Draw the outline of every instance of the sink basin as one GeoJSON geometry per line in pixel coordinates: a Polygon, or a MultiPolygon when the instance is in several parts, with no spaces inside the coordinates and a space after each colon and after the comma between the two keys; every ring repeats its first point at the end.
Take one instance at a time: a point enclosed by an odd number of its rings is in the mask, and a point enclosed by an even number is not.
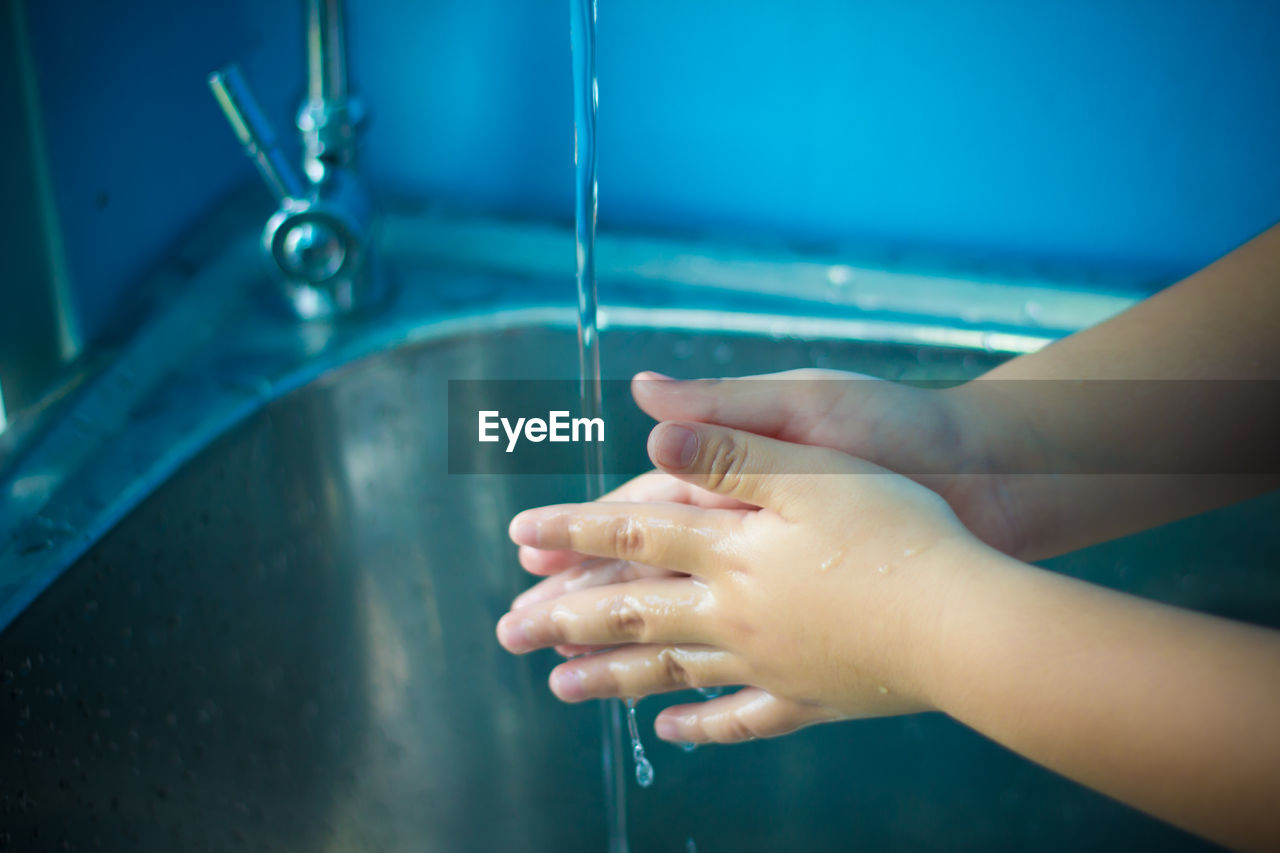
{"type": "MultiPolygon", "coordinates": [[[[569,378],[577,356],[568,315],[483,307],[430,333],[403,334],[397,343],[344,350],[299,379],[269,378],[269,391],[219,384],[255,399],[164,471],[133,481],[131,504],[96,503],[102,534],[89,534],[0,637],[0,847],[163,850],[604,850],[605,834],[596,705],[561,705],[545,687],[551,655],[509,656],[493,640],[494,621],[530,579],[516,565],[505,524],[521,507],[582,497],[580,476],[448,475],[445,448],[447,380],[462,378],[569,378]]],[[[641,725],[657,775],[649,790],[628,785],[631,841],[635,850],[732,850],[1201,848],[1200,842],[1027,763],[938,714],[819,727],[782,739],[685,753],[652,737],[651,719],[666,697],[641,702],[641,725]]],[[[620,378],[645,367],[683,376],[762,372],[815,364],[898,378],[959,378],[981,372],[1008,355],[981,348],[837,336],[815,319],[744,313],[714,328],[639,308],[615,321],[603,336],[605,373],[620,378]]],[[[1255,520],[1277,512],[1275,499],[1263,500],[1061,559],[1053,567],[1143,594],[1265,622],[1275,620],[1280,593],[1265,571],[1269,543],[1255,520]]],[[[177,378],[138,398],[127,421],[136,425],[182,407],[177,378]]],[[[24,546],[25,559],[54,559],[64,540],[46,549],[24,546]]]]}

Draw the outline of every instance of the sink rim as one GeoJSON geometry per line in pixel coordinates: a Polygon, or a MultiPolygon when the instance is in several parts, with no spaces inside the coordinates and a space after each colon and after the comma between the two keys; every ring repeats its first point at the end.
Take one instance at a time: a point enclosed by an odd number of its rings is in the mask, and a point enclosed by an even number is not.
{"type": "MultiPolygon", "coordinates": [[[[383,224],[383,253],[396,259],[393,304],[377,314],[336,325],[300,323],[287,318],[261,296],[270,289],[255,233],[244,233],[192,278],[183,297],[157,313],[32,441],[22,457],[0,474],[0,632],[129,512],[213,441],[276,400],[339,368],[381,353],[471,334],[533,327],[575,329],[571,268],[570,238],[565,230],[482,220],[445,220],[429,217],[391,217],[383,224]]],[[[620,296],[600,307],[601,329],[660,329],[820,340],[838,339],[1016,354],[1033,351],[1075,328],[1126,308],[1137,296],[860,269],[862,305],[825,299],[821,283],[830,267],[775,252],[753,255],[722,247],[615,238],[605,244],[602,284],[620,283],[620,296]],[[963,298],[985,300],[985,322],[972,322],[960,297],[934,300],[929,317],[916,313],[923,293],[943,280],[960,284],[963,298]],[[1031,293],[1054,299],[1055,329],[1019,312],[1031,293]],[[728,283],[755,264],[764,272],[740,288],[728,283]],[[802,275],[794,294],[780,274],[791,265],[802,275]],[[645,304],[659,290],[668,293],[668,305],[645,304]]]]}

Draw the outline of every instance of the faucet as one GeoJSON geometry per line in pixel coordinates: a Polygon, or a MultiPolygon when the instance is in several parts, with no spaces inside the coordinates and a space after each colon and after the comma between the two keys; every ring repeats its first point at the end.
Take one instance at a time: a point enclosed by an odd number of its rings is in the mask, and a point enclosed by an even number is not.
{"type": "Polygon", "coordinates": [[[376,303],[383,293],[372,264],[372,209],[367,191],[354,168],[355,131],[363,116],[361,103],[348,92],[342,0],[306,0],[307,24],[308,90],[295,122],[303,140],[303,180],[278,147],[274,132],[238,68],[233,65],[210,75],[207,82],[239,141],[280,205],[264,226],[261,244],[283,280],[285,298],[297,317],[308,320],[327,320],[347,315],[376,303]]]}

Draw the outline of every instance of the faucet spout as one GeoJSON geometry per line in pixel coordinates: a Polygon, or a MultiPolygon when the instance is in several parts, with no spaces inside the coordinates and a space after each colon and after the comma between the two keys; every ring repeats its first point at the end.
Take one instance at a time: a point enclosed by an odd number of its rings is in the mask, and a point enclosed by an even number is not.
{"type": "Polygon", "coordinates": [[[313,101],[336,101],[344,99],[347,93],[346,63],[343,12],[341,0],[307,0],[307,11],[308,98],[313,101]]]}
{"type": "Polygon", "coordinates": [[[349,94],[348,87],[343,0],[306,0],[307,20],[308,95],[297,116],[296,124],[304,140],[304,170],[315,185],[325,184],[336,170],[353,166],[356,127],[364,116],[361,104],[349,94]]]}

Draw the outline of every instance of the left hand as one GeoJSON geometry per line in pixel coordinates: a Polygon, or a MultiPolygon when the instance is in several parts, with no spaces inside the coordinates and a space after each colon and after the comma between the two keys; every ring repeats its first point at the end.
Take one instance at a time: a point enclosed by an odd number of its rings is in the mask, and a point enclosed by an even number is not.
{"type": "MultiPolygon", "coordinates": [[[[595,558],[564,550],[544,550],[522,545],[518,550],[518,559],[522,567],[534,575],[547,575],[542,580],[516,597],[511,604],[512,611],[537,602],[554,599],[568,592],[645,578],[684,576],[682,573],[625,560],[595,558]]],[[[640,475],[598,498],[599,502],[686,504],[705,508],[732,509],[755,509],[745,503],[713,493],[676,478],[663,471],[651,471],[640,475]]],[[[567,657],[598,650],[597,646],[562,644],[555,647],[558,652],[567,657]]]]}
{"type": "Polygon", "coordinates": [[[551,689],[563,700],[645,695],[695,686],[749,685],[733,695],[664,710],[654,724],[659,737],[678,742],[731,742],[783,734],[814,722],[930,710],[928,663],[944,621],[948,588],[984,548],[937,494],[905,478],[833,450],[801,446],[713,425],[662,423],[650,434],[649,454],[659,469],[682,481],[735,502],[707,505],[607,502],[546,507],[521,513],[510,524],[514,542],[544,550],[570,551],[657,570],[621,573],[615,582],[526,599],[498,622],[499,641],[517,654],[549,646],[607,649],[560,664],[550,675],[551,689]]]}

